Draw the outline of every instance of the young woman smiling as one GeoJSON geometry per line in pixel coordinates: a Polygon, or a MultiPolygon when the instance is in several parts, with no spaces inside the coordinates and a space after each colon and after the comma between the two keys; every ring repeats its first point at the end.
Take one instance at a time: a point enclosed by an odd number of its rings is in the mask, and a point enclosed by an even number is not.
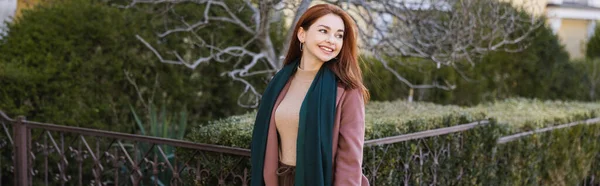
{"type": "Polygon", "coordinates": [[[369,94],[362,81],[362,73],[358,63],[357,28],[351,17],[339,7],[328,4],[320,4],[309,8],[298,20],[283,67],[272,79],[264,92],[259,108],[254,127],[251,146],[251,161],[252,165],[251,180],[252,186],[292,186],[328,186],[333,185],[350,186],[369,185],[362,173],[362,163],[365,126],[365,104],[369,98],[369,94]]]}

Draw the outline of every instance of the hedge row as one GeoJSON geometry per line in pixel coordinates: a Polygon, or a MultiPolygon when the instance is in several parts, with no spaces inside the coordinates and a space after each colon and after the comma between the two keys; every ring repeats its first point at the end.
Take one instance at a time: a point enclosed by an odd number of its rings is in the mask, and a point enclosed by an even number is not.
{"type": "MultiPolygon", "coordinates": [[[[472,107],[462,107],[451,105],[440,105],[429,103],[410,103],[403,100],[388,102],[371,102],[366,109],[366,140],[392,136],[457,125],[487,119],[494,119],[507,130],[505,134],[527,131],[590,118],[600,117],[600,103],[595,103],[568,101],[543,101],[532,99],[515,98],[506,100],[482,104],[472,107]]],[[[250,112],[243,115],[233,116],[219,120],[209,122],[207,126],[199,126],[193,129],[187,139],[197,142],[224,145],[247,148],[251,137],[256,112],[250,112]]]]}
{"type": "MultiPolygon", "coordinates": [[[[408,103],[404,101],[384,102],[373,102],[367,105],[366,139],[374,139],[457,125],[490,118],[490,124],[463,132],[415,140],[388,145],[369,147],[365,148],[364,171],[374,185],[397,185],[401,184],[418,185],[424,184],[445,185],[531,185],[547,184],[573,185],[591,181],[593,177],[598,185],[600,156],[600,125],[582,125],[529,136],[499,146],[496,142],[499,137],[549,126],[598,117],[600,113],[600,103],[549,101],[543,101],[528,99],[507,99],[507,100],[470,107],[445,106],[428,103],[408,103]]],[[[196,142],[217,144],[245,148],[249,148],[255,112],[211,122],[206,126],[197,127],[188,135],[188,139],[196,142]]],[[[247,167],[249,162],[243,162],[247,167]]]]}

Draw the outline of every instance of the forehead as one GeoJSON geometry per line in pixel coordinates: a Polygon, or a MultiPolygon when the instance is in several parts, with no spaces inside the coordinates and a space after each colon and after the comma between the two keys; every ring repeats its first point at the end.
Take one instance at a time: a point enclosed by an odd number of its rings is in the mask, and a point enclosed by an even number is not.
{"type": "Polygon", "coordinates": [[[332,30],[344,30],[344,23],[341,17],[338,16],[334,14],[327,14],[317,19],[313,24],[313,26],[317,27],[321,27],[318,25],[323,25],[328,27],[332,30]]]}

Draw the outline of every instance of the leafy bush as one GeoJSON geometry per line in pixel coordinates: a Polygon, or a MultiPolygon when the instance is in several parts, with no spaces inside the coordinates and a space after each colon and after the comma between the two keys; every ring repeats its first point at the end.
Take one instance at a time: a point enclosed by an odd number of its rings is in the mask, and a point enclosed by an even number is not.
{"type": "Polygon", "coordinates": [[[575,66],[579,71],[583,77],[580,83],[584,88],[583,90],[587,92],[587,99],[593,101],[598,100],[600,93],[600,58],[595,58],[593,59],[585,59],[582,61],[575,61],[573,62],[575,66]]]}
{"type": "MultiPolygon", "coordinates": [[[[439,105],[425,102],[411,103],[401,100],[389,102],[379,102],[375,101],[368,104],[366,108],[366,140],[447,127],[488,119],[492,119],[499,125],[506,127],[506,134],[516,133],[591,118],[600,117],[600,104],[594,103],[563,101],[545,101],[533,99],[517,98],[482,104],[472,107],[465,107],[450,105],[439,105]]],[[[248,113],[209,122],[206,126],[202,125],[196,126],[187,138],[193,141],[204,143],[226,145],[235,147],[248,148],[256,112],[248,112],[248,113]]]]}
{"type": "Polygon", "coordinates": [[[549,132],[532,135],[518,140],[497,146],[495,157],[493,162],[495,162],[494,176],[489,183],[498,183],[498,185],[596,185],[600,184],[598,180],[593,178],[598,178],[600,169],[598,169],[600,150],[600,127],[599,122],[591,125],[580,125],[568,128],[556,130],[549,132]]]}
{"type": "MultiPolygon", "coordinates": [[[[600,149],[600,124],[582,125],[533,135],[503,144],[497,144],[497,140],[502,136],[591,118],[600,117],[600,104],[596,103],[553,101],[546,101],[519,98],[478,105],[473,107],[443,106],[430,103],[408,103],[404,101],[382,102],[372,102],[366,106],[366,139],[369,140],[474,122],[488,118],[491,123],[464,132],[407,141],[388,145],[367,147],[364,152],[364,170],[373,185],[397,185],[405,183],[410,185],[431,184],[466,185],[516,185],[531,184],[535,185],[553,183],[572,185],[581,183],[592,175],[598,176],[598,168],[600,149]]],[[[191,141],[245,148],[249,148],[255,112],[214,121],[207,125],[195,127],[187,137],[191,141]]],[[[247,161],[240,165],[248,165],[247,161]]]]}
{"type": "MultiPolygon", "coordinates": [[[[135,38],[136,34],[143,36],[154,35],[153,25],[148,18],[149,14],[142,11],[118,9],[93,0],[74,0],[49,3],[30,10],[25,10],[22,16],[9,25],[9,32],[0,42],[0,110],[7,112],[10,116],[24,115],[31,120],[68,125],[127,132],[132,132],[135,127],[129,105],[140,110],[150,104],[166,105],[169,110],[179,110],[186,105],[190,120],[201,122],[238,113],[244,109],[237,107],[236,100],[231,98],[239,95],[240,87],[228,78],[219,74],[228,66],[221,64],[201,65],[193,71],[183,66],[160,63],[155,55],[135,38]]],[[[182,37],[164,40],[166,47],[182,42],[182,37]]]]}
{"type": "Polygon", "coordinates": [[[600,58],[600,26],[596,26],[595,30],[592,37],[590,39],[587,44],[586,49],[586,57],[592,59],[596,58],[600,58]]]}
{"type": "MultiPolygon", "coordinates": [[[[500,51],[492,52],[477,60],[475,66],[457,66],[465,77],[452,67],[442,66],[439,70],[434,63],[423,59],[405,58],[394,58],[389,61],[398,61],[389,65],[401,75],[414,84],[432,84],[436,82],[442,85],[446,81],[457,86],[455,90],[429,89],[420,89],[414,91],[414,100],[434,102],[442,104],[475,105],[484,102],[515,97],[522,97],[549,100],[589,100],[586,91],[589,90],[580,83],[584,78],[584,72],[569,60],[568,54],[561,45],[557,37],[546,24],[533,31],[530,39],[526,41],[529,47],[520,52],[514,53],[500,51]]],[[[362,57],[366,63],[365,82],[372,94],[373,100],[394,100],[400,98],[405,99],[409,94],[409,88],[398,80],[377,61],[368,57],[362,57]]]]}
{"type": "MultiPolygon", "coordinates": [[[[168,112],[164,106],[161,107],[159,112],[155,105],[151,104],[148,109],[148,115],[144,117],[137,114],[133,107],[131,109],[132,112],[141,135],[182,140],[186,131],[187,125],[187,114],[184,110],[177,113],[168,112]]],[[[149,157],[156,157],[156,163],[164,163],[168,162],[174,164],[175,163],[175,154],[176,148],[170,145],[158,145],[146,143],[139,143],[137,144],[127,144],[136,148],[137,148],[134,152],[137,159],[143,159],[149,157]],[[162,157],[163,154],[166,157],[162,157]]],[[[159,172],[158,174],[146,177],[145,182],[150,183],[155,182],[159,185],[163,185],[173,179],[173,172],[170,168],[159,172]]],[[[128,171],[132,171],[126,166],[122,166],[121,168],[128,171]]]]}

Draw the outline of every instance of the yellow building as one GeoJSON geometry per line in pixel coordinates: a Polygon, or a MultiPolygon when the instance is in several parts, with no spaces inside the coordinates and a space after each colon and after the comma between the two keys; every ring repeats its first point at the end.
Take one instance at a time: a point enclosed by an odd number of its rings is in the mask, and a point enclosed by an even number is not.
{"type": "Polygon", "coordinates": [[[19,17],[21,14],[22,10],[32,8],[39,3],[45,1],[43,0],[4,0],[0,1],[0,18],[19,17]]]}
{"type": "Polygon", "coordinates": [[[600,20],[600,0],[516,0],[513,2],[526,6],[535,6],[527,8],[537,15],[543,15],[547,17],[549,26],[551,27],[555,34],[557,34],[565,48],[569,53],[572,59],[584,58],[585,54],[585,46],[587,42],[592,35],[596,26],[600,20]]]}

